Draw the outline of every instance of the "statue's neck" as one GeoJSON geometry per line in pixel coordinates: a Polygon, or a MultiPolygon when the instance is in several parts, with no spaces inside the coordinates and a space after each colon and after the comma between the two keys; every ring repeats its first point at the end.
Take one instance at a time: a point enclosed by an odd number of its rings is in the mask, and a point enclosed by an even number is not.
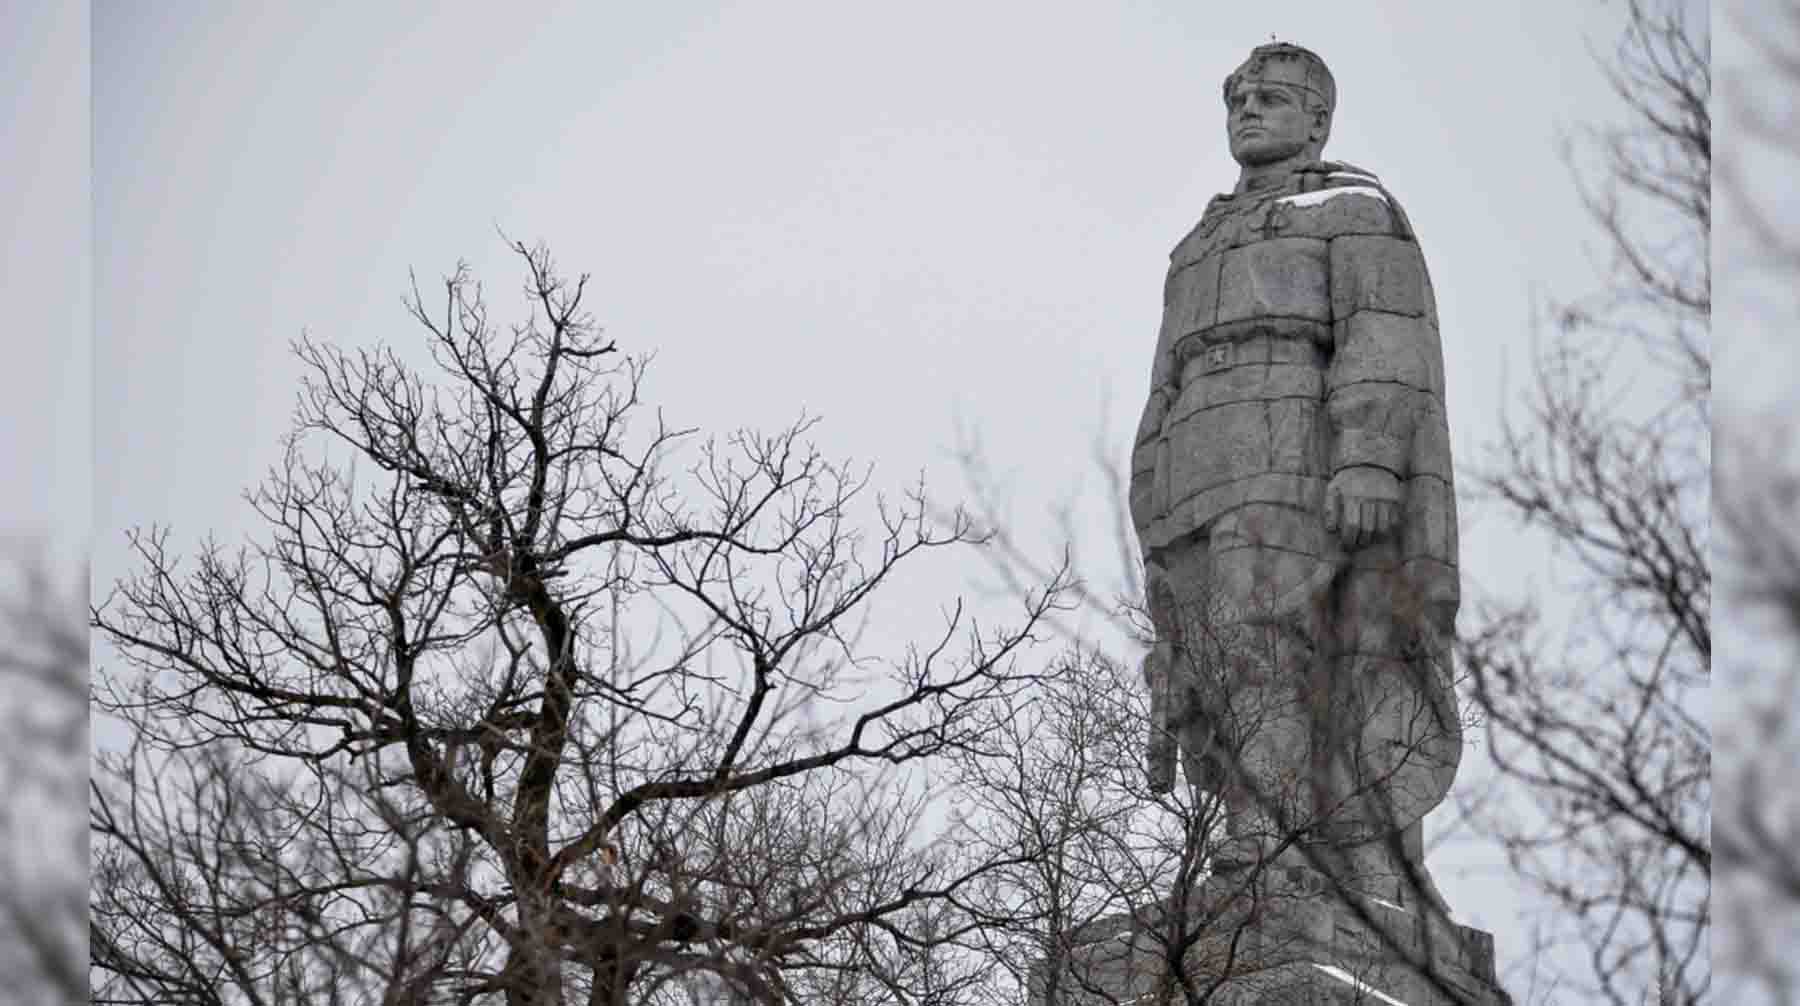
{"type": "Polygon", "coordinates": [[[1233,191],[1235,196],[1269,189],[1280,186],[1295,172],[1316,162],[1317,156],[1308,151],[1285,159],[1264,164],[1242,166],[1239,179],[1233,191]]]}

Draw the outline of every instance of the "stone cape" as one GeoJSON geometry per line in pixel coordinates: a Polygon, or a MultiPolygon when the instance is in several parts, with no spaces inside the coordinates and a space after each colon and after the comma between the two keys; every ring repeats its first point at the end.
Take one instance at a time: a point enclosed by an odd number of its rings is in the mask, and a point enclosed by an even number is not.
{"type": "MultiPolygon", "coordinates": [[[[1247,820],[1237,766],[1284,790],[1284,801],[1335,817],[1311,829],[1324,842],[1365,846],[1377,832],[1398,834],[1413,860],[1421,854],[1420,820],[1447,795],[1462,753],[1448,646],[1460,597],[1454,492],[1436,304],[1422,253],[1404,209],[1371,172],[1316,159],[1297,166],[1265,187],[1217,198],[1172,254],[1148,400],[1132,453],[1131,512],[1146,564],[1148,605],[1160,645],[1144,663],[1156,718],[1150,745],[1153,786],[1170,784],[1177,736],[1188,782],[1222,794],[1247,820]],[[1377,538],[1343,537],[1335,526],[1327,487],[1349,494],[1373,484],[1393,514],[1377,538]],[[1220,709],[1260,709],[1261,714],[1217,715],[1220,709]]],[[[1381,856],[1360,852],[1367,873],[1381,856]]],[[[1226,862],[1252,861],[1239,847],[1226,862]]]]}
{"type": "Polygon", "coordinates": [[[1455,598],[1456,518],[1435,296],[1410,223],[1402,207],[1371,172],[1338,162],[1321,161],[1295,172],[1282,185],[1243,195],[1214,197],[1197,225],[1172,250],[1152,384],[1175,389],[1159,449],[1165,452],[1139,526],[1141,543],[1148,553],[1169,546],[1245,501],[1280,502],[1320,514],[1335,452],[1360,450],[1396,472],[1407,486],[1399,553],[1447,602],[1455,598]],[[1322,411],[1332,385],[1385,381],[1409,389],[1410,428],[1394,443],[1332,435],[1322,411]],[[1310,339],[1316,358],[1296,358],[1310,339]],[[1204,371],[1216,375],[1204,381],[1183,380],[1204,371]]]}

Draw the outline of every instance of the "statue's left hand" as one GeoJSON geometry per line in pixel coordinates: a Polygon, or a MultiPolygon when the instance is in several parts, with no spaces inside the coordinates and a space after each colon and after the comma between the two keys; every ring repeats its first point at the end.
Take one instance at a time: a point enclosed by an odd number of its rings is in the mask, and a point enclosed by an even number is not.
{"type": "Polygon", "coordinates": [[[1385,469],[1371,466],[1356,466],[1340,470],[1329,482],[1326,492],[1324,521],[1327,530],[1338,534],[1346,548],[1357,548],[1370,544],[1392,532],[1398,525],[1401,511],[1402,489],[1399,478],[1385,469]]]}

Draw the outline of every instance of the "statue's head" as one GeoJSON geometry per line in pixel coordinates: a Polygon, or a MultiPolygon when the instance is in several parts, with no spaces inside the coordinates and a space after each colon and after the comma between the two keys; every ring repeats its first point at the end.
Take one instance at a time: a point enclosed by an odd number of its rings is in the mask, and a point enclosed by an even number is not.
{"type": "Polygon", "coordinates": [[[1244,166],[1268,164],[1304,153],[1311,159],[1319,157],[1329,136],[1336,95],[1334,81],[1323,60],[1307,49],[1287,43],[1272,43],[1256,47],[1247,60],[1224,81],[1223,90],[1227,113],[1228,141],[1233,158],[1244,166]]]}

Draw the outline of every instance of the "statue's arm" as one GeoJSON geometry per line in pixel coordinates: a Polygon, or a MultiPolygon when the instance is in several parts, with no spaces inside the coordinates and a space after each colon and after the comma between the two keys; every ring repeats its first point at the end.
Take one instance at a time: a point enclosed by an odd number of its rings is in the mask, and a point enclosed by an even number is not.
{"type": "Polygon", "coordinates": [[[1350,546],[1365,544],[1390,532],[1398,522],[1404,481],[1409,476],[1414,434],[1441,382],[1432,363],[1440,357],[1424,259],[1403,218],[1396,211],[1389,234],[1348,234],[1331,239],[1330,251],[1334,349],[1327,382],[1326,409],[1334,436],[1326,518],[1350,546]]]}
{"type": "Polygon", "coordinates": [[[1140,538],[1159,515],[1158,484],[1167,474],[1158,470],[1166,461],[1161,450],[1165,421],[1177,395],[1171,352],[1168,319],[1169,314],[1170,284],[1165,282],[1164,314],[1155,349],[1149,390],[1133,442],[1129,488],[1130,515],[1140,538]]]}
{"type": "Polygon", "coordinates": [[[1167,413],[1169,395],[1162,389],[1153,387],[1146,402],[1140,421],[1132,452],[1129,491],[1130,511],[1134,526],[1141,536],[1156,517],[1156,488],[1158,480],[1159,447],[1162,437],[1162,426],[1167,413]]]}
{"type": "Polygon", "coordinates": [[[1142,670],[1150,696],[1150,718],[1146,751],[1146,766],[1149,785],[1152,792],[1165,793],[1172,789],[1178,757],[1178,743],[1171,715],[1172,692],[1172,648],[1165,642],[1159,642],[1142,658],[1142,670]]]}
{"type": "MultiPolygon", "coordinates": [[[[1178,752],[1171,721],[1172,623],[1167,585],[1161,571],[1146,555],[1146,603],[1156,637],[1150,652],[1143,657],[1142,669],[1150,695],[1150,720],[1146,752],[1147,781],[1152,792],[1167,793],[1173,788],[1178,752]]],[[[1170,382],[1172,365],[1167,348],[1167,298],[1165,294],[1164,324],[1158,337],[1149,390],[1133,443],[1129,489],[1130,513],[1142,546],[1164,502],[1159,491],[1168,473],[1158,470],[1167,464],[1163,431],[1176,390],[1170,382]]]]}

